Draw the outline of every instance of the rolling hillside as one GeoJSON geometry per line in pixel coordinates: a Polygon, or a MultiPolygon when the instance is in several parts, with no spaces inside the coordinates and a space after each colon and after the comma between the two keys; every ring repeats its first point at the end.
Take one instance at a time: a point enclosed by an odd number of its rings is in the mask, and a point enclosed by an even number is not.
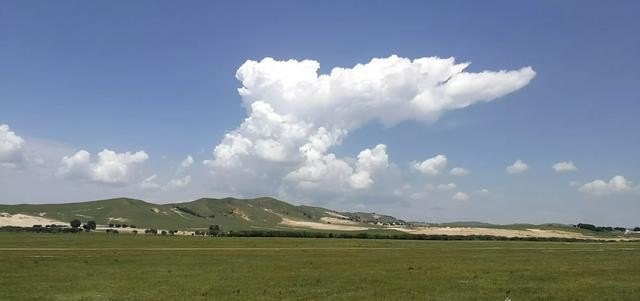
{"type": "Polygon", "coordinates": [[[564,225],[553,224],[537,225],[526,224],[496,225],[474,222],[463,222],[438,224],[416,223],[407,224],[391,216],[373,213],[355,212],[340,212],[320,207],[304,206],[297,206],[269,197],[251,199],[223,198],[222,199],[204,198],[188,202],[167,204],[155,204],[136,199],[122,198],[75,203],[0,205],[0,226],[15,226],[30,227],[34,225],[60,224],[68,225],[71,220],[78,219],[82,222],[95,221],[100,229],[109,224],[121,224],[134,225],[139,229],[155,228],[155,229],[192,231],[208,229],[210,225],[217,225],[224,231],[250,230],[332,232],[353,231],[365,231],[369,233],[443,235],[479,235],[513,237],[552,237],[586,239],[637,239],[635,232],[628,235],[621,232],[595,232],[564,225]]]}
{"type": "MultiPolygon", "coordinates": [[[[182,229],[189,230],[205,229],[212,225],[219,225],[225,230],[283,230],[315,228],[322,230],[324,226],[329,230],[356,230],[375,226],[365,222],[376,223],[373,217],[358,213],[342,213],[319,207],[297,206],[272,198],[246,199],[226,198],[220,199],[204,198],[189,202],[168,204],[155,204],[136,199],[122,198],[75,203],[53,204],[42,204],[0,205],[0,213],[8,217],[17,215],[52,220],[66,225],[70,220],[78,219],[83,222],[94,220],[99,225],[106,225],[111,223],[134,225],[140,228],[182,229]]],[[[396,219],[386,216],[380,216],[386,222],[396,219]]]]}

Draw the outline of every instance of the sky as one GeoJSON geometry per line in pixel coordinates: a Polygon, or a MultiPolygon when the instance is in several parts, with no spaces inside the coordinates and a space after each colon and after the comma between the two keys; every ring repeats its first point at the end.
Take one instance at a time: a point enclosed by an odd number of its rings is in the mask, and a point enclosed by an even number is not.
{"type": "Polygon", "coordinates": [[[635,14],[640,8],[636,1],[620,1],[613,4],[600,1],[396,1],[225,1],[0,1],[0,203],[53,203],[82,201],[125,196],[158,203],[186,201],[204,197],[274,197],[296,204],[308,204],[342,210],[386,213],[410,220],[433,222],[478,221],[497,223],[588,223],[622,226],[640,226],[640,117],[639,79],[640,21],[635,14]]]}

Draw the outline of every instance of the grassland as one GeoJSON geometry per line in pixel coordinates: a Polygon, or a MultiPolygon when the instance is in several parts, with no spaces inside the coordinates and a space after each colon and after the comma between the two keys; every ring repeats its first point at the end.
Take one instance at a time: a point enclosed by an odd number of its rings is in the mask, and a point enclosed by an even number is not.
{"type": "Polygon", "coordinates": [[[0,233],[0,300],[331,300],[505,300],[508,296],[512,300],[637,300],[640,295],[640,243],[565,243],[541,242],[348,240],[344,239],[241,238],[176,237],[119,235],[107,235],[99,233],[56,234],[0,233]]]}

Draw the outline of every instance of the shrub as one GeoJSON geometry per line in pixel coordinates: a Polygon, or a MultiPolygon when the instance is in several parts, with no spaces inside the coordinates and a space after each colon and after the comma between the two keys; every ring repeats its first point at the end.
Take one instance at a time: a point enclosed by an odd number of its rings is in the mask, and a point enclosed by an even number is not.
{"type": "Polygon", "coordinates": [[[73,219],[75,220],[70,221],[70,226],[75,229],[81,226],[81,221],[77,219],[73,219]]]}
{"type": "Polygon", "coordinates": [[[591,224],[590,224],[581,223],[577,224],[578,229],[579,228],[588,230],[593,231],[598,231],[598,228],[595,226],[591,224]]]}
{"type": "Polygon", "coordinates": [[[88,225],[91,230],[95,230],[97,226],[95,221],[89,221],[85,224],[88,225]]]}
{"type": "Polygon", "coordinates": [[[185,213],[198,217],[204,218],[206,217],[199,214],[191,209],[186,207],[176,206],[174,206],[174,208],[185,213]]]}

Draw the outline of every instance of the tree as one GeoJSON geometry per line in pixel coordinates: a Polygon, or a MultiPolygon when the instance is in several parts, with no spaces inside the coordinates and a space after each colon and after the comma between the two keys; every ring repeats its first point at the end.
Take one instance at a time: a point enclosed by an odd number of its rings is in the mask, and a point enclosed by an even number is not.
{"type": "Polygon", "coordinates": [[[580,222],[577,226],[578,228],[585,229],[593,231],[598,231],[599,229],[595,226],[591,224],[581,223],[580,222]]]}
{"type": "Polygon", "coordinates": [[[219,225],[210,225],[208,235],[213,236],[218,236],[220,232],[220,228],[219,225]]]}
{"type": "Polygon", "coordinates": [[[97,226],[95,221],[89,221],[85,224],[87,224],[91,230],[95,230],[97,226]]]}
{"type": "Polygon", "coordinates": [[[75,229],[76,229],[81,226],[81,221],[77,219],[73,219],[75,220],[70,221],[70,226],[75,229]]]}
{"type": "Polygon", "coordinates": [[[113,228],[114,226],[114,224],[113,223],[109,223],[108,226],[109,228],[113,228]]]}

